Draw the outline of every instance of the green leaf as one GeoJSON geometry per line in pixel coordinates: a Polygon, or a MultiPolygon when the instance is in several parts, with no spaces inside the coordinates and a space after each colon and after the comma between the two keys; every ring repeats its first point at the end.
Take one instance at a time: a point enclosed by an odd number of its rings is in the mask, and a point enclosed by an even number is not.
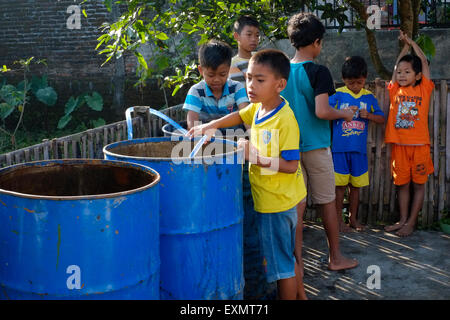
{"type": "Polygon", "coordinates": [[[72,96],[71,96],[65,105],[65,115],[68,115],[72,113],[78,106],[79,102],[79,97],[75,98],[72,96]]]}
{"type": "Polygon", "coordinates": [[[72,118],[73,117],[69,114],[67,114],[60,118],[60,119],[58,123],[57,129],[58,127],[58,129],[62,129],[69,123],[72,118]]]}
{"type": "Polygon", "coordinates": [[[168,40],[169,38],[166,33],[162,32],[161,32],[157,34],[156,33],[156,38],[160,39],[161,40],[168,40]]]}
{"type": "Polygon", "coordinates": [[[0,98],[9,105],[13,106],[14,107],[22,103],[23,103],[23,91],[18,90],[12,85],[3,85],[0,89],[0,98]]]}
{"type": "Polygon", "coordinates": [[[430,62],[433,57],[434,57],[436,50],[432,40],[430,37],[424,34],[421,34],[416,40],[417,45],[421,48],[424,53],[426,57],[430,62]]]}
{"type": "Polygon", "coordinates": [[[148,68],[148,66],[146,62],[144,57],[143,57],[141,53],[137,52],[135,52],[135,55],[138,59],[139,64],[145,69],[147,70],[148,68]]]}
{"type": "Polygon", "coordinates": [[[15,107],[10,105],[6,103],[1,103],[0,106],[0,117],[3,121],[4,120],[14,111],[15,107]]]}
{"type": "Polygon", "coordinates": [[[170,62],[168,57],[164,55],[160,55],[162,56],[158,56],[155,61],[156,64],[160,70],[163,70],[169,67],[170,66],[170,62]]]}
{"type": "Polygon", "coordinates": [[[34,75],[32,76],[31,85],[31,89],[33,93],[33,94],[37,95],[36,94],[39,89],[43,89],[48,87],[47,76],[45,75],[41,77],[41,78],[34,75]]]}
{"type": "Polygon", "coordinates": [[[99,118],[96,120],[91,120],[90,123],[92,128],[94,128],[102,126],[106,124],[106,122],[103,118],[99,118]]]}
{"type": "Polygon", "coordinates": [[[49,106],[54,106],[57,100],[57,94],[55,90],[51,87],[45,87],[47,88],[37,90],[36,94],[36,98],[43,103],[49,106]]]}
{"type": "Polygon", "coordinates": [[[95,111],[102,111],[103,107],[103,101],[102,97],[99,93],[95,92],[93,92],[92,96],[87,95],[85,96],[85,100],[90,108],[95,111]]]}

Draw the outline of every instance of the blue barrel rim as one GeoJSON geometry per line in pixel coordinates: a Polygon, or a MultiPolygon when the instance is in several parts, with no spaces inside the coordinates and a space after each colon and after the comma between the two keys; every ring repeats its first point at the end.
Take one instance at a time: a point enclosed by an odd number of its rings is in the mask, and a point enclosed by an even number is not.
{"type": "Polygon", "coordinates": [[[36,195],[23,193],[7,190],[0,188],[0,195],[4,194],[23,198],[61,201],[82,200],[90,200],[110,198],[115,198],[144,191],[155,186],[159,183],[161,178],[159,173],[155,170],[147,166],[140,164],[117,160],[77,158],[73,158],[69,159],[42,160],[34,161],[12,165],[0,169],[0,175],[4,173],[22,168],[38,166],[40,164],[46,164],[49,166],[55,166],[59,164],[87,164],[98,165],[111,164],[117,167],[125,167],[137,169],[143,172],[152,173],[156,178],[150,183],[141,187],[120,192],[93,195],[71,196],[54,196],[36,195]]]}
{"type": "MultiPolygon", "coordinates": [[[[189,141],[190,139],[184,136],[178,136],[174,135],[169,137],[151,137],[120,141],[109,144],[103,147],[103,151],[104,155],[125,159],[134,159],[143,160],[150,159],[154,161],[174,161],[171,157],[166,158],[160,157],[144,157],[125,155],[114,153],[109,150],[123,145],[133,145],[141,143],[154,142],[159,142],[157,141],[149,141],[155,139],[162,141],[189,141]]],[[[176,158],[177,161],[184,162],[193,160],[197,160],[194,162],[198,165],[198,161],[202,159],[208,160],[216,158],[221,158],[240,154],[243,155],[243,148],[238,148],[237,142],[231,140],[225,139],[218,139],[213,136],[209,142],[215,142],[232,145],[236,147],[236,150],[231,151],[222,153],[218,155],[202,156],[195,156],[191,158],[189,156],[176,158]]],[[[199,140],[203,137],[196,137],[192,140],[199,140]]]]}

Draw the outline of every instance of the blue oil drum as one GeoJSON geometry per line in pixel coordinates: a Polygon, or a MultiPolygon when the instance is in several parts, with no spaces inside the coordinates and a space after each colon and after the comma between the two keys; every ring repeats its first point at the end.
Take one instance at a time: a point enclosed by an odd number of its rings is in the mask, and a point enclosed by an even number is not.
{"type": "Polygon", "coordinates": [[[114,143],[104,147],[105,158],[137,163],[154,168],[161,176],[160,203],[161,214],[160,218],[161,292],[161,299],[168,300],[186,299],[191,300],[201,300],[242,299],[244,286],[243,267],[243,224],[242,175],[243,150],[237,150],[235,142],[217,139],[199,151],[198,155],[192,159],[187,158],[194,144],[180,136],[137,139],[114,143]]]}
{"type": "MultiPolygon", "coordinates": [[[[251,188],[248,169],[249,163],[245,162],[243,169],[243,200],[244,220],[243,224],[244,266],[244,276],[245,282],[244,295],[244,299],[255,300],[267,300],[276,299],[276,282],[268,283],[266,279],[263,261],[263,257],[260,246],[258,234],[257,212],[254,209],[253,198],[251,192],[251,188]]],[[[184,135],[170,124],[168,123],[161,128],[165,136],[180,136],[184,135]]],[[[236,141],[240,138],[245,138],[249,136],[241,133],[244,131],[230,131],[226,139],[236,141]]],[[[187,129],[187,121],[178,122],[183,128],[187,129]]],[[[221,129],[221,135],[227,135],[226,129],[221,129]]],[[[246,128],[240,127],[241,130],[246,128]]]]}
{"type": "Polygon", "coordinates": [[[0,169],[0,299],[159,299],[159,271],[160,267],[159,246],[159,190],[160,176],[155,170],[136,164],[117,161],[74,159],[70,160],[53,160],[20,164],[0,169]]]}

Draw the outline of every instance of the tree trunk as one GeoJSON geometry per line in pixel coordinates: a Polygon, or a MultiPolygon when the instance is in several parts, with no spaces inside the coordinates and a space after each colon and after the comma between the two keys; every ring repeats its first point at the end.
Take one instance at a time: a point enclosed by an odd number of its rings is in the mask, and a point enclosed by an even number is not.
{"type": "Polygon", "coordinates": [[[419,0],[412,0],[413,19],[413,26],[412,35],[412,39],[414,39],[418,36],[419,28],[419,23],[418,18],[420,11],[420,5],[421,1],[419,0]]]}
{"type": "Polygon", "coordinates": [[[400,29],[404,32],[410,37],[412,38],[413,31],[414,27],[414,17],[413,6],[412,1],[417,1],[415,0],[398,0],[399,7],[400,25],[400,29]]]}
{"type": "MultiPolygon", "coordinates": [[[[386,80],[391,79],[391,72],[386,68],[381,60],[378,50],[377,45],[375,34],[375,31],[369,29],[366,24],[364,29],[365,29],[367,41],[369,48],[370,56],[375,69],[378,75],[382,78],[386,80]]],[[[345,0],[345,2],[351,6],[358,14],[362,21],[367,21],[368,17],[365,6],[358,0],[345,0]]]]}

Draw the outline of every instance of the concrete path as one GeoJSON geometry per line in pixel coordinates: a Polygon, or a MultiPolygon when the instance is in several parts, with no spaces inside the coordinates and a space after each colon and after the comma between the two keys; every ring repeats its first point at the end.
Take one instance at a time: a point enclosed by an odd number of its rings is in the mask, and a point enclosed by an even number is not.
{"type": "Polygon", "coordinates": [[[435,300],[450,299],[450,236],[438,231],[416,231],[408,237],[404,238],[399,237],[380,228],[369,228],[365,231],[341,234],[340,238],[341,252],[348,257],[357,259],[359,263],[358,268],[342,271],[331,271],[327,270],[328,250],[325,232],[321,223],[305,222],[303,255],[305,267],[304,283],[307,295],[310,300],[408,300],[412,299],[435,300]]]}

